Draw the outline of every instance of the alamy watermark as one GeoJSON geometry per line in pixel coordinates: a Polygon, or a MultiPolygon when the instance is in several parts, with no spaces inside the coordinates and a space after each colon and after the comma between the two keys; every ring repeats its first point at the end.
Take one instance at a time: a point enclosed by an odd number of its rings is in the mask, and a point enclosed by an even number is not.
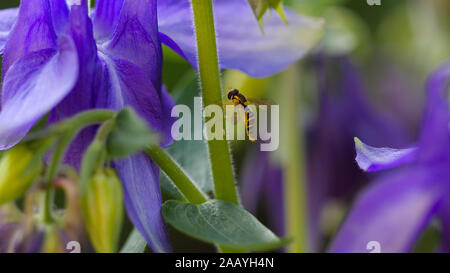
{"type": "Polygon", "coordinates": [[[367,4],[371,6],[381,6],[381,0],[367,0],[367,4]]]}
{"type": "Polygon", "coordinates": [[[171,134],[175,141],[182,140],[246,140],[246,137],[252,141],[260,140],[260,151],[273,151],[278,149],[279,145],[279,105],[258,105],[260,106],[250,105],[244,108],[240,105],[227,105],[223,107],[214,104],[206,106],[203,110],[201,97],[194,97],[194,108],[192,112],[188,105],[177,105],[172,108],[171,116],[179,119],[171,127],[171,134]],[[203,117],[207,117],[207,121],[203,124],[203,117]]]}

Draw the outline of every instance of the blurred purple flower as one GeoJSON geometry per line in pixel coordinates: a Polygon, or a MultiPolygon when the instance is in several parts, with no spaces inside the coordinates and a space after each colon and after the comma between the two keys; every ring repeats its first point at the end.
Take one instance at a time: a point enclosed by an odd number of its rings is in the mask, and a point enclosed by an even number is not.
{"type": "MultiPolygon", "coordinates": [[[[397,147],[405,144],[409,141],[404,129],[392,118],[379,111],[376,107],[368,102],[357,68],[345,57],[336,58],[320,56],[314,59],[313,66],[316,71],[320,101],[318,117],[308,126],[307,149],[308,184],[309,234],[309,243],[310,251],[320,251],[327,238],[322,232],[321,221],[321,215],[329,202],[339,201],[345,203],[351,200],[358,189],[362,187],[368,178],[358,167],[354,162],[353,139],[354,135],[359,135],[383,145],[393,142],[397,147]],[[386,132],[380,137],[376,137],[379,131],[386,132]]],[[[243,166],[242,187],[243,205],[250,211],[259,215],[277,235],[283,236],[284,232],[283,188],[283,168],[270,161],[269,153],[251,151],[243,166]]]]}
{"type": "Polygon", "coordinates": [[[403,167],[396,169],[393,173],[381,178],[359,196],[347,218],[334,239],[330,249],[333,252],[367,252],[366,248],[367,242],[376,241],[380,243],[382,252],[406,252],[411,250],[422,231],[428,224],[432,217],[439,217],[443,227],[443,235],[444,241],[443,250],[450,251],[450,197],[449,193],[450,169],[450,110],[448,102],[448,89],[450,85],[450,64],[446,64],[431,75],[427,84],[427,100],[421,134],[417,146],[405,149],[375,148],[367,145],[356,139],[357,162],[364,171],[373,171],[391,168],[402,165],[403,167]]]}
{"type": "Polygon", "coordinates": [[[270,152],[263,152],[256,149],[248,153],[243,166],[241,194],[243,195],[242,201],[245,208],[254,214],[260,213],[258,216],[266,220],[267,225],[277,236],[283,236],[285,233],[283,193],[283,175],[282,168],[270,160],[270,152]],[[262,212],[266,212],[262,216],[262,212]]]}
{"type": "Polygon", "coordinates": [[[368,178],[358,167],[354,162],[353,139],[356,134],[381,145],[391,144],[399,147],[408,143],[408,137],[404,128],[393,118],[385,114],[369,101],[358,70],[354,64],[346,57],[336,57],[318,56],[314,63],[319,91],[320,99],[318,118],[312,124],[309,129],[308,140],[308,201],[310,212],[310,244],[315,251],[323,244],[325,239],[321,231],[321,215],[329,202],[337,202],[344,204],[350,201],[358,190],[367,182],[368,178]],[[380,131],[385,133],[378,137],[380,131]]]}
{"type": "MultiPolygon", "coordinates": [[[[64,0],[22,0],[19,9],[1,10],[0,15],[0,53],[4,53],[3,62],[0,126],[0,149],[7,149],[18,143],[36,122],[50,111],[49,123],[57,122],[81,111],[96,108],[120,109],[127,105],[132,107],[155,129],[163,133],[162,146],[171,144],[170,130],[171,124],[170,111],[174,103],[169,94],[164,91],[161,82],[162,57],[161,42],[169,46],[196,67],[196,44],[193,30],[192,13],[189,0],[160,0],[156,6],[156,0],[98,0],[91,17],[85,0],[73,0],[70,9],[64,0]]],[[[302,56],[314,43],[305,43],[302,37],[310,31],[314,32],[321,27],[321,22],[299,16],[287,10],[291,24],[287,26],[278,18],[273,18],[266,28],[266,34],[262,34],[247,2],[243,0],[215,0],[219,49],[222,68],[237,68],[253,76],[265,76],[278,72],[302,56]]],[[[161,215],[161,196],[159,186],[159,169],[144,153],[113,162],[123,182],[126,208],[130,218],[155,252],[165,252],[171,250],[165,225],[161,215]]],[[[86,128],[69,147],[67,162],[79,167],[81,157],[95,133],[95,128],[86,128]]]]}

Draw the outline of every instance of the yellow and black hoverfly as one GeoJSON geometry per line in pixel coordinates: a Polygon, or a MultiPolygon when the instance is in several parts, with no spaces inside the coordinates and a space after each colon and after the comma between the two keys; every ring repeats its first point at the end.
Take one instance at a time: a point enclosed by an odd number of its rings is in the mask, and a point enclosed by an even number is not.
{"type": "Polygon", "coordinates": [[[255,115],[249,106],[249,103],[256,104],[274,104],[268,100],[260,99],[247,98],[241,93],[240,93],[238,89],[229,88],[228,91],[227,97],[229,100],[229,102],[225,104],[231,104],[237,106],[239,105],[243,107],[245,116],[245,126],[248,137],[251,142],[255,142],[257,138],[257,134],[256,130],[253,130],[255,125],[255,115]]]}

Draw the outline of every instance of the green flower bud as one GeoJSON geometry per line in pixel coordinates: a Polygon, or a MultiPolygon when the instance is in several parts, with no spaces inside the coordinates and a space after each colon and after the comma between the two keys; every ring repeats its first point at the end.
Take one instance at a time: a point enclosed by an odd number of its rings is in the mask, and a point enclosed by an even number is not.
{"type": "Polygon", "coordinates": [[[45,226],[45,235],[43,243],[42,250],[40,250],[44,253],[63,253],[64,251],[64,241],[62,237],[61,236],[61,232],[59,228],[55,225],[47,225],[49,226],[45,226]]]}
{"type": "Polygon", "coordinates": [[[30,186],[35,178],[39,173],[42,167],[42,161],[34,161],[34,154],[32,150],[28,149],[28,147],[24,145],[19,145],[6,152],[0,159],[0,205],[13,201],[23,195],[30,186]]]}
{"type": "Polygon", "coordinates": [[[91,179],[82,197],[82,208],[86,226],[90,239],[97,252],[108,253],[116,252],[117,250],[119,237],[122,226],[123,214],[123,200],[121,183],[115,171],[111,169],[105,169],[97,172],[91,179]]]}

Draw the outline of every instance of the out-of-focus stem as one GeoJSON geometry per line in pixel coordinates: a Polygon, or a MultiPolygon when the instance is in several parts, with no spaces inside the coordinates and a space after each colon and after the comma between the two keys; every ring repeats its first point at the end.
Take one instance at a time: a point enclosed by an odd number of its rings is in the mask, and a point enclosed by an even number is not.
{"type": "Polygon", "coordinates": [[[300,71],[297,66],[293,65],[288,70],[284,72],[282,79],[282,90],[280,110],[281,114],[281,151],[284,171],[285,175],[284,184],[285,215],[286,223],[286,235],[295,239],[287,248],[288,252],[298,253],[307,251],[307,202],[305,164],[304,153],[305,149],[304,140],[304,135],[302,130],[301,119],[300,87],[299,82],[300,71]]]}

